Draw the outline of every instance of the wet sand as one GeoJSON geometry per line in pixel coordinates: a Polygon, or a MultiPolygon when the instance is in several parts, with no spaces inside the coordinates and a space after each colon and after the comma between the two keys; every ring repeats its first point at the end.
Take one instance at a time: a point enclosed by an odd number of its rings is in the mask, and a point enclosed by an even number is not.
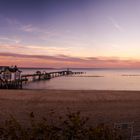
{"type": "Polygon", "coordinates": [[[134,121],[137,130],[140,126],[140,91],[109,91],[101,90],[103,91],[96,90],[98,91],[86,90],[31,90],[0,90],[0,121],[2,121],[9,117],[9,114],[11,114],[19,120],[26,123],[28,119],[28,114],[33,111],[35,114],[37,118],[43,117],[48,115],[48,112],[53,109],[56,112],[57,116],[62,116],[67,112],[67,108],[70,108],[71,111],[81,111],[82,114],[88,116],[90,119],[90,123],[98,123],[105,122],[103,123],[125,122],[130,122],[134,121]]]}

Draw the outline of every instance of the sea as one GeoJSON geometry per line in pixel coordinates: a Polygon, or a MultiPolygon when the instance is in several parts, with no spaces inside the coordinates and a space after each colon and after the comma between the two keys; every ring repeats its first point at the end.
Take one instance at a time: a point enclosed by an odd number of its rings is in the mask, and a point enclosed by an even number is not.
{"type": "MultiPolygon", "coordinates": [[[[84,72],[83,74],[73,75],[68,76],[64,76],[53,78],[49,80],[37,81],[32,82],[28,82],[25,84],[23,86],[24,89],[54,89],[73,90],[140,90],[140,69],[129,69],[123,68],[125,69],[107,68],[79,68],[81,69],[72,68],[71,71],[78,72],[84,72]]],[[[44,69],[30,68],[23,68],[25,69],[20,69],[22,70],[22,74],[31,74],[36,73],[36,71],[46,72],[50,72],[66,70],[67,69],[48,69],[42,68],[44,69]]]]}

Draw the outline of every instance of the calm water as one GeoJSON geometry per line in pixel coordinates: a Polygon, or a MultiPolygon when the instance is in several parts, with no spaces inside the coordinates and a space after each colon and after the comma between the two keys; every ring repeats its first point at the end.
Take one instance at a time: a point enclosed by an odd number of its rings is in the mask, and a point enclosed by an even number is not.
{"type": "MultiPolygon", "coordinates": [[[[79,71],[86,72],[86,74],[81,75],[77,75],[73,77],[66,76],[60,77],[55,78],[50,80],[44,81],[40,81],[29,83],[23,88],[32,89],[71,89],[80,90],[78,89],[85,90],[128,90],[140,90],[140,69],[75,69],[72,71],[79,71]]],[[[29,74],[34,73],[38,70],[36,69],[24,69],[22,70],[24,74],[29,74]]],[[[57,70],[52,70],[40,69],[40,71],[44,71],[48,72],[53,71],[59,71],[57,70]]]]}

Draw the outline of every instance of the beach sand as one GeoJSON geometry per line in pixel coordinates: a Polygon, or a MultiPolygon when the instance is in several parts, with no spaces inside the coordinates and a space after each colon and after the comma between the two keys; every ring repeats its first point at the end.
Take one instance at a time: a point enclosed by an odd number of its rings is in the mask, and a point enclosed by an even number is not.
{"type": "Polygon", "coordinates": [[[104,122],[105,123],[126,122],[134,122],[135,128],[133,128],[138,130],[136,131],[139,131],[140,125],[140,91],[105,91],[78,90],[0,90],[0,121],[2,121],[8,118],[11,113],[15,118],[16,118],[25,124],[28,122],[28,115],[30,112],[34,112],[37,118],[39,119],[40,117],[47,116],[49,112],[53,109],[56,112],[57,116],[62,116],[67,113],[67,108],[70,108],[71,111],[81,111],[81,114],[89,117],[90,118],[89,123],[94,123],[92,124],[104,122]]]}

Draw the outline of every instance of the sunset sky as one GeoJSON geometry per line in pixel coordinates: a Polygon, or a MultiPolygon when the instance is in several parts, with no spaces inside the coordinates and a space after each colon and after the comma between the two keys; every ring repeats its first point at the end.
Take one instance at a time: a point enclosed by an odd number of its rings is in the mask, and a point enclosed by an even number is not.
{"type": "Polygon", "coordinates": [[[127,68],[140,68],[140,0],[0,0],[0,65],[17,65],[21,67],[92,67],[109,67],[118,68],[122,67],[127,68]]]}

